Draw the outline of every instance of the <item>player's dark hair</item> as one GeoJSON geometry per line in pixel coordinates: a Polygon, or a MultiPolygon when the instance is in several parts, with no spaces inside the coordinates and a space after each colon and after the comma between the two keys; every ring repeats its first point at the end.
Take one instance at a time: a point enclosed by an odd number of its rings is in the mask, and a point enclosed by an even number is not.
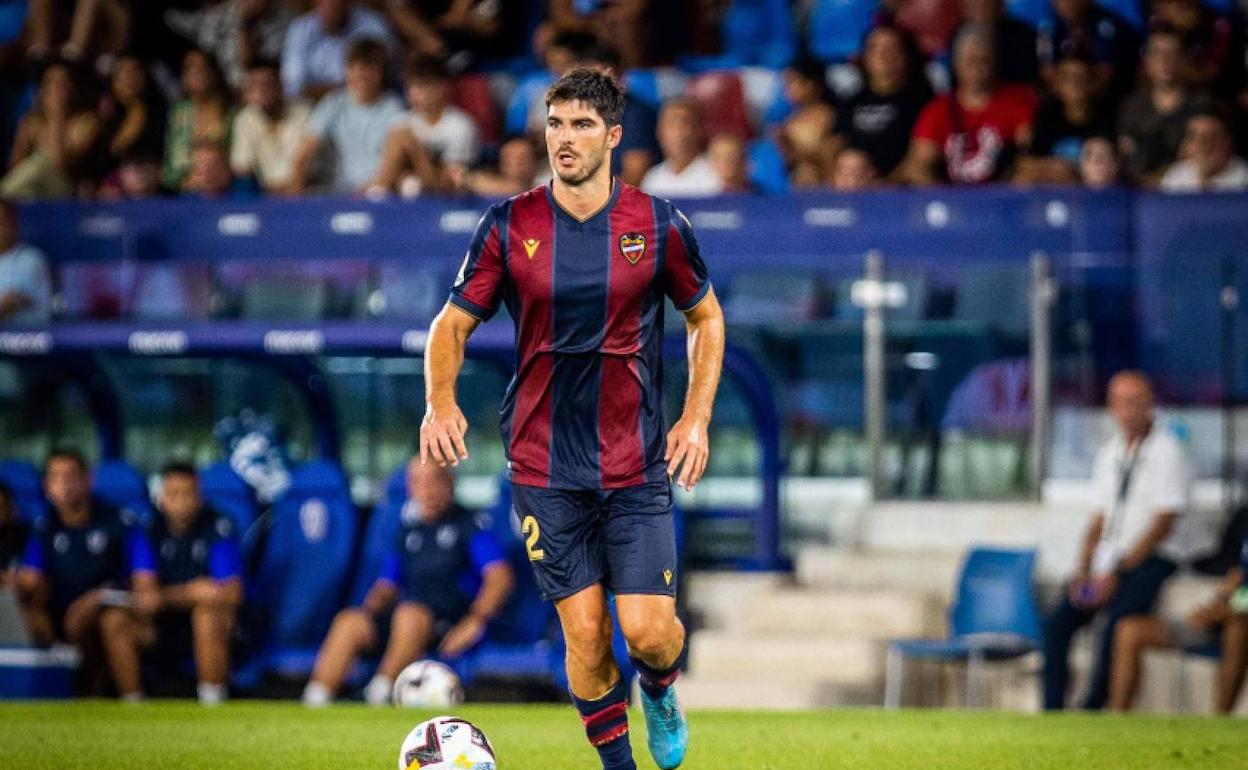
{"type": "Polygon", "coordinates": [[[348,65],[358,63],[378,67],[384,70],[387,60],[388,52],[384,44],[378,40],[371,38],[361,38],[352,42],[346,52],[345,61],[348,65]]]}
{"type": "Polygon", "coordinates": [[[446,81],[450,79],[449,69],[445,61],[441,58],[425,56],[413,59],[407,69],[407,81],[417,80],[430,81],[446,81]]]}
{"type": "Polygon", "coordinates": [[[192,478],[197,478],[197,471],[191,463],[184,461],[171,461],[164,464],[161,469],[160,473],[161,479],[166,479],[172,476],[188,476],[192,478]]]}
{"type": "Polygon", "coordinates": [[[575,67],[569,71],[547,90],[545,97],[545,104],[548,109],[552,104],[573,101],[581,101],[591,106],[601,116],[608,127],[620,124],[624,109],[624,94],[622,86],[617,79],[599,69],[587,67],[575,67]]]}
{"type": "Polygon", "coordinates": [[[88,463],[85,456],[82,451],[74,447],[61,447],[53,450],[47,455],[44,464],[44,473],[46,474],[52,463],[58,460],[65,460],[75,463],[83,473],[88,472],[88,463]]]}

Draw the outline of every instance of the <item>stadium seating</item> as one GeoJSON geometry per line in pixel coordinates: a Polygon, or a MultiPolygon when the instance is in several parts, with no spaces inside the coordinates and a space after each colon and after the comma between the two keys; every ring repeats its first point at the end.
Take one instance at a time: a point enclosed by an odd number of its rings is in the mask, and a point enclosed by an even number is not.
{"type": "Polygon", "coordinates": [[[894,640],[889,643],[886,676],[885,706],[899,708],[903,686],[904,663],[907,658],[937,661],[962,661],[968,663],[966,705],[973,707],[979,704],[978,679],[984,662],[1011,660],[1038,649],[1041,637],[1041,620],[1034,600],[1032,580],[1036,558],[1036,550],[997,550],[976,547],[967,556],[959,577],[955,601],[949,612],[950,636],[944,640],[894,640]]]}
{"type": "Polygon", "coordinates": [[[708,138],[725,133],[748,140],[753,134],[741,78],[735,71],[714,71],[695,76],[688,85],[687,94],[698,106],[703,131],[708,138]]]}
{"type": "Polygon", "coordinates": [[[807,33],[807,45],[812,54],[820,60],[828,63],[846,61],[859,50],[862,40],[872,21],[878,6],[878,0],[817,0],[811,13],[807,33]]]}
{"type": "Polygon", "coordinates": [[[126,315],[142,321],[205,320],[213,316],[215,302],[211,264],[203,263],[189,263],[141,263],[136,266],[133,288],[123,309],[126,315]]]}
{"type": "Polygon", "coordinates": [[[481,143],[485,145],[496,145],[500,140],[500,126],[497,112],[494,107],[489,78],[485,74],[475,73],[468,73],[459,76],[452,81],[450,91],[450,101],[468,114],[473,120],[478,130],[481,143]]]}
{"type": "Polygon", "coordinates": [[[262,672],[301,676],[310,670],[316,653],[334,617],[346,598],[358,537],[357,514],[350,501],[343,472],[331,462],[316,459],[295,469],[289,491],[273,507],[271,525],[264,543],[253,585],[254,613],[266,619],[257,664],[262,672]]]}
{"type": "Polygon", "coordinates": [[[199,474],[202,493],[205,503],[221,514],[229,517],[234,523],[241,536],[248,532],[260,514],[253,490],[231,467],[227,461],[219,461],[202,469],[199,474]]]}
{"type": "Polygon", "coordinates": [[[749,178],[752,185],[760,192],[767,194],[782,194],[787,191],[789,186],[786,167],[778,144],[773,139],[758,139],[750,142],[748,147],[749,178]]]}
{"type": "Polygon", "coordinates": [[[141,522],[145,524],[153,520],[155,513],[145,479],[133,466],[122,460],[103,460],[93,470],[92,492],[95,496],[108,505],[123,511],[129,511],[141,522]]]}
{"type": "Polygon", "coordinates": [[[715,56],[683,56],[678,60],[681,68],[692,72],[755,65],[776,69],[788,65],[797,54],[797,42],[793,19],[787,0],[733,0],[723,15],[720,31],[723,53],[715,56]]]}
{"type": "Polygon", "coordinates": [[[40,472],[34,465],[23,461],[9,460],[0,462],[0,482],[8,486],[19,516],[24,520],[30,522],[47,513],[48,505],[43,493],[40,472]]]}
{"type": "Polygon", "coordinates": [[[1097,0],[1096,5],[1115,13],[1138,30],[1144,29],[1145,24],[1144,14],[1141,6],[1141,0],[1097,0]]]}

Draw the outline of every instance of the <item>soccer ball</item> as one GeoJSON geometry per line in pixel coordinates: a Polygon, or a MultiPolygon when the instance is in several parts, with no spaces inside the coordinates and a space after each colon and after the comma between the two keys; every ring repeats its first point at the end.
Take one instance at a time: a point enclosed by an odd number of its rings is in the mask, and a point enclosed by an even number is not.
{"type": "Polygon", "coordinates": [[[450,716],[440,716],[422,723],[414,728],[403,742],[398,762],[398,770],[496,770],[495,754],[488,740],[480,729],[465,720],[450,716]]]}
{"type": "Polygon", "coordinates": [[[452,669],[442,663],[431,660],[423,660],[412,663],[401,672],[395,681],[392,691],[392,702],[397,706],[415,708],[446,708],[463,702],[464,694],[459,679],[452,669]]]}

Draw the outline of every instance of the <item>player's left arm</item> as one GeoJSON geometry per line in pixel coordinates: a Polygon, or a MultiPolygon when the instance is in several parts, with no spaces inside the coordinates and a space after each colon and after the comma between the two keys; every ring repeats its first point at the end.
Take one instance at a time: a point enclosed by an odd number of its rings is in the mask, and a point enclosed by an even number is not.
{"type": "Polygon", "coordinates": [[[679,470],[678,484],[689,491],[699,482],[705,470],[709,456],[709,426],[721,372],[725,341],[724,316],[713,289],[708,287],[705,297],[684,313],[687,332],[687,352],[689,364],[689,380],[682,415],[667,435],[667,452],[665,457],[669,478],[679,470]]]}

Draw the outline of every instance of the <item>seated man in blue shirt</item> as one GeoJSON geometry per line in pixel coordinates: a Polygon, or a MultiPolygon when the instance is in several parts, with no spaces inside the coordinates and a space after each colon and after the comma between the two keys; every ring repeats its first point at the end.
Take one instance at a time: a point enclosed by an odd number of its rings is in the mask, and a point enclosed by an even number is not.
{"type": "Polygon", "coordinates": [[[405,666],[434,650],[442,657],[454,659],[481,640],[491,619],[501,612],[513,588],[514,576],[496,537],[478,523],[474,515],[455,503],[451,470],[413,460],[406,471],[408,496],[394,548],[360,607],[345,608],[337,615],[317,657],[315,668],[302,697],[306,706],[321,706],[331,702],[358,656],[376,649],[382,640],[380,616],[397,603],[390,620],[390,632],[378,672],[364,689],[365,700],[376,706],[388,702],[393,681],[405,666]]]}
{"type": "Polygon", "coordinates": [[[44,474],[44,487],[51,513],[35,522],[15,582],[30,636],[41,645],[63,640],[77,646],[83,659],[79,671],[79,689],[91,691],[104,661],[120,696],[128,701],[142,699],[139,652],[153,641],[154,632],[151,620],[159,601],[154,559],[148,540],[127,514],[120,513],[99,503],[90,496],[90,476],[85,458],[75,450],[56,450],[47,458],[44,474]]]}
{"type": "Polygon", "coordinates": [[[231,634],[236,612],[243,598],[242,569],[239,543],[231,520],[204,506],[197,475],[193,467],[184,463],[170,463],[162,469],[157,505],[160,514],[148,532],[155,549],[160,585],[160,610],[157,621],[160,654],[184,659],[187,650],[192,651],[198,678],[198,698],[203,705],[214,705],[225,700],[231,634]]]}

